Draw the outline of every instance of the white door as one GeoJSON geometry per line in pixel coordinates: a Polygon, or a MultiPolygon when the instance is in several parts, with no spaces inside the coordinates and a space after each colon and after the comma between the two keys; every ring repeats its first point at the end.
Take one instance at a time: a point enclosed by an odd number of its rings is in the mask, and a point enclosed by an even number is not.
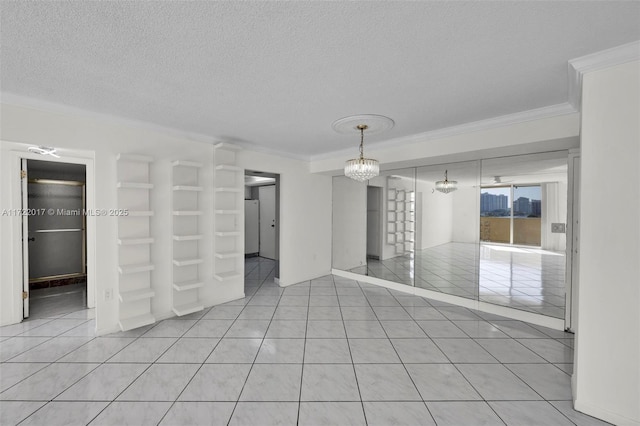
{"type": "Polygon", "coordinates": [[[276,259],[276,200],[275,185],[259,186],[260,216],[260,245],[259,256],[271,259],[276,259]]]}
{"type": "Polygon", "coordinates": [[[259,200],[245,200],[245,254],[254,254],[259,253],[259,200]]]}
{"type": "MultiPolygon", "coordinates": [[[[29,228],[28,215],[24,214],[22,216],[22,238],[23,260],[23,280],[22,284],[23,314],[24,319],[29,317],[29,228]]],[[[22,206],[23,213],[28,210],[28,189],[27,166],[27,159],[21,159],[21,184],[22,206]]]]}

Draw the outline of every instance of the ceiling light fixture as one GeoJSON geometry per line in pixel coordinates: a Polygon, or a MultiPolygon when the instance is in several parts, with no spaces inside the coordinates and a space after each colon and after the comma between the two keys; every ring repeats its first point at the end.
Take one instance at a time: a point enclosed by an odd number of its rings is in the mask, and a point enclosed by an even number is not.
{"type": "Polygon", "coordinates": [[[448,172],[449,171],[445,170],[445,177],[444,181],[437,181],[434,188],[440,192],[447,194],[456,190],[457,190],[457,181],[449,181],[448,178],[448,172]]]}
{"type": "Polygon", "coordinates": [[[363,182],[374,177],[379,175],[380,166],[377,160],[369,158],[365,158],[363,148],[365,130],[369,135],[383,132],[392,128],[395,124],[393,120],[387,117],[379,115],[366,114],[346,117],[335,121],[332,126],[335,131],[339,133],[351,133],[355,130],[360,132],[360,154],[358,158],[347,160],[345,164],[344,171],[345,176],[358,181],[363,182]]]}
{"type": "Polygon", "coordinates": [[[30,152],[35,153],[42,155],[49,155],[56,158],[60,158],[60,156],[56,154],[56,148],[43,146],[33,146],[28,148],[29,153],[30,152]]]}
{"type": "Polygon", "coordinates": [[[360,147],[359,145],[360,155],[358,158],[352,159],[346,161],[344,170],[345,176],[358,181],[363,182],[379,175],[379,162],[374,159],[365,158],[363,152],[364,131],[369,127],[365,124],[361,124],[356,127],[360,132],[361,136],[360,147]]]}

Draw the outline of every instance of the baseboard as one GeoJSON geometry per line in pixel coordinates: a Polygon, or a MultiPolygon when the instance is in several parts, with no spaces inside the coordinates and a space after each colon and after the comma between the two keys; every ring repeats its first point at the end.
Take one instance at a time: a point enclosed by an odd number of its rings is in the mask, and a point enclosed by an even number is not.
{"type": "Polygon", "coordinates": [[[119,327],[117,326],[108,328],[101,329],[97,329],[96,332],[96,337],[98,337],[114,333],[119,332],[121,331],[119,327]]]}
{"type": "MultiPolygon", "coordinates": [[[[235,300],[241,299],[245,297],[244,290],[242,292],[235,295],[217,299],[214,299],[203,302],[204,308],[207,309],[207,308],[225,303],[235,300]]],[[[152,313],[155,318],[156,322],[176,317],[178,316],[172,311],[168,311],[161,313],[152,313]]],[[[118,326],[114,326],[101,329],[96,331],[96,336],[102,336],[108,334],[116,333],[121,331],[118,326]]]]}
{"type": "Polygon", "coordinates": [[[631,419],[605,409],[586,403],[584,403],[576,399],[574,403],[574,409],[584,414],[600,419],[618,426],[640,426],[640,419],[631,419]]]}

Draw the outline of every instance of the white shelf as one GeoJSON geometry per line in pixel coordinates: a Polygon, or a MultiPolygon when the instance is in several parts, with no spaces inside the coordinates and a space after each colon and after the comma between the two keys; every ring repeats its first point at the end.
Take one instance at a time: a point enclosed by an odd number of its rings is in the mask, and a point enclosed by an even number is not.
{"type": "Polygon", "coordinates": [[[242,189],[233,187],[217,187],[219,188],[215,188],[215,192],[223,192],[234,193],[238,193],[242,191],[242,189]]]}
{"type": "Polygon", "coordinates": [[[201,280],[190,280],[192,281],[179,282],[173,283],[173,288],[177,291],[186,291],[195,289],[200,288],[204,286],[204,282],[201,280]]]}
{"type": "Polygon", "coordinates": [[[203,239],[205,237],[201,234],[195,234],[191,235],[173,235],[173,240],[176,241],[194,241],[203,239]]]}
{"type": "Polygon", "coordinates": [[[215,274],[214,277],[219,281],[226,281],[241,277],[240,273],[233,271],[235,272],[227,272],[215,274]]]}
{"type": "Polygon", "coordinates": [[[216,231],[215,234],[217,236],[223,237],[238,236],[240,235],[240,231],[216,231]]]}
{"type": "Polygon", "coordinates": [[[235,214],[239,214],[241,213],[240,210],[215,210],[215,214],[225,215],[235,214]]]}
{"type": "Polygon", "coordinates": [[[217,168],[214,168],[218,171],[226,171],[239,172],[244,170],[240,167],[232,165],[222,164],[215,167],[217,168]]]}
{"type": "Polygon", "coordinates": [[[228,251],[226,252],[217,252],[215,253],[215,257],[221,259],[226,259],[230,258],[239,257],[243,254],[242,253],[233,251],[228,251]]]}
{"type": "Polygon", "coordinates": [[[188,191],[199,192],[203,191],[203,187],[199,186],[178,185],[177,185],[172,187],[173,191],[188,191]]]}
{"type": "Polygon", "coordinates": [[[239,151],[243,149],[239,147],[225,142],[221,142],[214,145],[215,149],[223,149],[231,151],[239,151]]]}
{"type": "Polygon", "coordinates": [[[199,302],[193,302],[195,303],[190,303],[178,306],[173,307],[173,311],[176,315],[181,316],[187,315],[196,312],[203,310],[204,306],[199,302]]]}
{"type": "Polygon", "coordinates": [[[120,265],[118,268],[120,274],[130,274],[150,271],[154,270],[154,265],[150,263],[140,263],[142,264],[120,265]]]}
{"type": "Polygon", "coordinates": [[[119,322],[120,330],[125,331],[151,324],[155,322],[154,316],[149,313],[141,315],[125,319],[121,319],[119,322]]]}
{"type": "Polygon", "coordinates": [[[176,216],[199,216],[203,214],[203,212],[199,210],[182,210],[178,211],[173,211],[173,215],[176,216]]]}
{"type": "Polygon", "coordinates": [[[184,160],[177,160],[170,163],[175,167],[180,167],[178,166],[187,167],[192,167],[199,168],[203,167],[203,164],[199,162],[184,160]]]}
{"type": "Polygon", "coordinates": [[[197,265],[203,263],[203,259],[199,258],[187,258],[185,259],[173,259],[173,264],[176,266],[184,266],[197,265]]]}
{"type": "Polygon", "coordinates": [[[129,210],[128,215],[129,216],[120,216],[120,218],[133,217],[149,217],[154,216],[154,212],[152,211],[133,210],[129,210]]]}
{"type": "Polygon", "coordinates": [[[117,184],[117,188],[126,189],[144,189],[146,190],[153,189],[154,185],[150,183],[142,182],[118,182],[117,184]]]}
{"type": "Polygon", "coordinates": [[[150,163],[154,161],[153,157],[141,155],[133,154],[118,154],[117,156],[117,160],[119,161],[140,162],[146,163],[150,163]]]}
{"type": "Polygon", "coordinates": [[[152,289],[148,288],[143,289],[121,292],[119,294],[119,298],[122,303],[131,302],[139,300],[148,299],[154,297],[155,293],[152,289]]]}
{"type": "Polygon", "coordinates": [[[154,243],[155,239],[150,237],[143,237],[139,238],[128,238],[118,239],[118,244],[121,245],[139,245],[150,244],[154,243]]]}

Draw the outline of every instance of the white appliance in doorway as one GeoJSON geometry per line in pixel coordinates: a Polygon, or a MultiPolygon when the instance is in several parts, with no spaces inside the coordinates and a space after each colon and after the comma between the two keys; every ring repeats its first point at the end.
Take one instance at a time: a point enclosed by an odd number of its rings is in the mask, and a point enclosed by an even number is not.
{"type": "Polygon", "coordinates": [[[276,189],[275,185],[269,185],[267,186],[260,186],[258,190],[260,223],[260,243],[259,256],[271,259],[276,259],[276,189]]]}
{"type": "Polygon", "coordinates": [[[259,206],[260,202],[257,200],[245,200],[245,255],[258,255],[260,248],[259,206]]]}

